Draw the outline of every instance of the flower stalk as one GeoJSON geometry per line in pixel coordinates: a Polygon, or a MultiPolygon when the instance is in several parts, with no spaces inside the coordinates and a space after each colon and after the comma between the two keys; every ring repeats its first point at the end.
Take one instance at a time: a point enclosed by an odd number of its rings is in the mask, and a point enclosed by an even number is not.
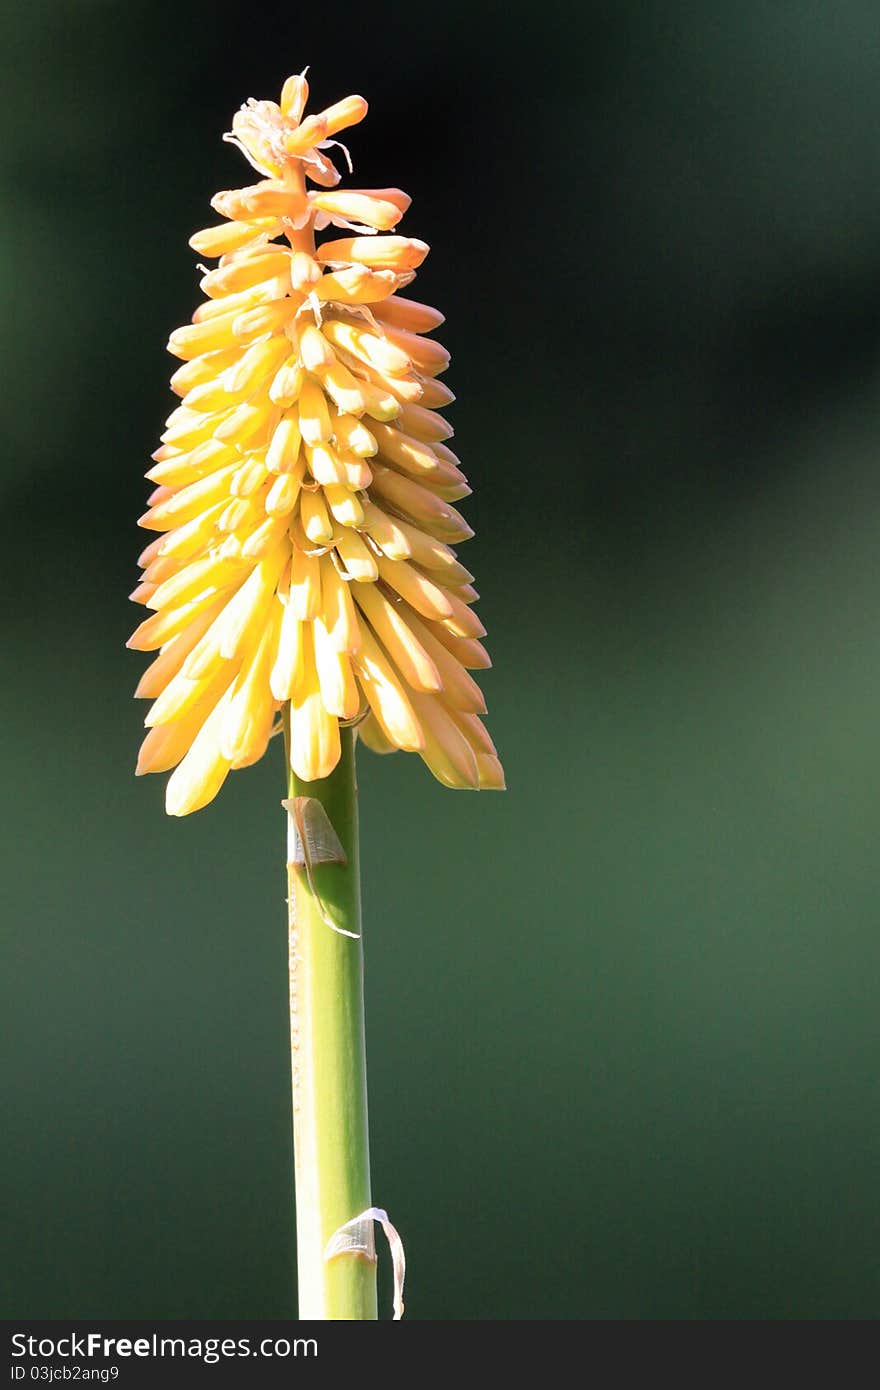
{"type": "Polygon", "coordinates": [[[340,760],[328,778],[304,783],[291,769],[288,775],[289,852],[288,866],[290,1012],[299,1310],[302,1319],[371,1320],[376,1318],[376,1260],[364,1254],[345,1252],[325,1261],[324,1252],[333,1233],[371,1205],[364,1024],[355,730],[344,728],[340,760]],[[324,861],[315,852],[309,827],[297,813],[304,797],[318,802],[341,845],[346,862],[324,861]]]}
{"type": "Polygon", "coordinates": [[[356,740],[376,753],[416,752],[439,783],[451,788],[502,790],[505,774],[485,724],[486,700],[471,673],[491,665],[474,605],[479,595],[455,548],[474,533],[454,504],[472,491],[448,441],[454,432],[441,412],[455,397],[441,380],[450,355],[433,336],[444,315],[403,295],[429,251],[426,242],[397,232],[411,199],[400,188],[341,188],[340,158],[352,165],[337,136],[365,119],[367,102],[355,94],[307,116],[308,84],[304,73],[287,78],[278,102],[249,99],[234,116],[227,138],[260,176],[257,182],[216,194],[211,204],[222,220],[192,235],[191,248],[217,265],[201,268],[202,301],[167,346],[181,362],[170,382],[181,403],[170,414],[147,476],[154,485],[139,525],[156,534],[140,554],[141,578],[130,597],[148,610],[127,645],[155,654],[135,693],[150,700],[137,774],[171,772],[164,801],[169,815],[187,816],[214,801],[230,772],[257,763],[283,726],[288,773],[290,1000],[300,1311],[308,1319],[373,1319],[377,1316],[373,1219],[385,1228],[395,1265],[395,1317],[402,1315],[403,1248],[385,1212],[371,1206],[365,1063],[355,764],[356,740]]]}

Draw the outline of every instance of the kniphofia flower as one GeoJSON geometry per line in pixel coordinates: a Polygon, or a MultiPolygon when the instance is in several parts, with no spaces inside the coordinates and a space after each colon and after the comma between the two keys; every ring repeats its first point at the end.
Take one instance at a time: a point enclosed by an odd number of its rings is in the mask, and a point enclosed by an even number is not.
{"type": "Polygon", "coordinates": [[[290,707],[290,764],[297,777],[309,782],[329,776],[340,758],[340,724],[354,724],[370,749],[417,751],[438,780],[451,787],[501,788],[504,774],[482,720],[484,700],[469,671],[491,664],[480,640],[485,630],[471,607],[477,594],[453,547],[473,534],[454,504],[470,492],[457,459],[445,443],[453,431],[439,412],[454,396],[439,379],[449,355],[430,335],[443,321],[441,313],[398,293],[411,283],[429,247],[395,231],[411,200],[397,188],[340,190],[334,136],[366,115],[367,102],[354,95],[304,119],[308,87],[304,75],[287,79],[279,103],[251,100],[235,115],[230,136],[262,178],[247,187],[217,194],[211,204],[225,220],[192,236],[191,247],[219,263],[200,280],[205,299],[168,347],[183,363],[170,382],[182,401],[170,416],[148,477],[156,486],[140,525],[158,533],[139,558],[144,574],[132,597],[152,610],[128,644],[157,654],[135,692],[152,700],[137,772],[174,770],[167,787],[166,810],[182,816],[211,802],[230,771],[261,758],[287,701],[290,707]]]}

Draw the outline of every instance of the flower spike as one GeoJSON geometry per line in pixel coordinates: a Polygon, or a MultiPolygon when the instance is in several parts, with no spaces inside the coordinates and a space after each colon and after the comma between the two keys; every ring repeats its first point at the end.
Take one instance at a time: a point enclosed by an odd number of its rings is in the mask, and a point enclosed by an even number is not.
{"type": "Polygon", "coordinates": [[[205,300],[167,345],[181,363],[170,384],[179,397],[147,477],[156,485],[140,525],[157,534],[141,555],[142,575],[131,597],[151,610],[127,645],[158,653],[135,692],[152,700],[137,773],[172,771],[165,804],[170,815],[186,815],[213,800],[229,772],[260,759],[289,702],[290,762],[296,777],[309,782],[329,776],[340,758],[340,724],[355,724],[364,743],[377,752],[416,751],[445,786],[501,789],[504,772],[480,717],[486,706],[468,669],[488,666],[471,578],[451,548],[473,534],[453,504],[470,492],[458,460],[445,443],[453,431],[438,411],[454,398],[439,378],[450,356],[430,335],[444,319],[435,309],[403,296],[428,252],[426,243],[396,230],[411,201],[399,188],[339,189],[338,134],[365,119],[367,102],[354,95],[308,117],[306,72],[286,79],[279,102],[250,100],[236,113],[228,136],[261,178],[255,184],[217,194],[211,204],[224,220],[192,235],[190,246],[217,264],[200,281],[205,300]]]}

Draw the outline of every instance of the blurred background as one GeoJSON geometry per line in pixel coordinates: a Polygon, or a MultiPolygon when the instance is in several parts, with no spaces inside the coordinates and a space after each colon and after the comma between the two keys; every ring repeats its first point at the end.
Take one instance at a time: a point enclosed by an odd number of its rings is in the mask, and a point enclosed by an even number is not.
{"type": "Polygon", "coordinates": [[[196,306],[198,271],[186,237],[209,221],[212,192],[250,181],[247,165],[219,136],[246,97],[276,97],[284,76],[310,62],[314,108],[358,90],[372,110],[350,139],[358,186],[399,184],[415,198],[402,229],[433,245],[414,292],[445,310],[458,449],[476,491],[464,508],[477,534],[462,556],[476,574],[495,667],[483,682],[510,789],[504,797],[445,792],[416,758],[361,758],[374,1193],[406,1237],[412,1319],[872,1319],[880,1315],[878,1062],[880,1058],[880,736],[880,16],[870,0],[778,5],[769,0],[628,0],[315,6],[42,0],[5,9],[0,201],[2,252],[2,748],[3,1316],[37,1318],[281,1318],[295,1315],[288,1078],[281,747],[231,779],[214,805],[181,823],[163,816],[163,778],[133,779],[144,707],[130,698],[146,658],[126,651],[147,462],[171,405],[166,337],[196,306]]]}

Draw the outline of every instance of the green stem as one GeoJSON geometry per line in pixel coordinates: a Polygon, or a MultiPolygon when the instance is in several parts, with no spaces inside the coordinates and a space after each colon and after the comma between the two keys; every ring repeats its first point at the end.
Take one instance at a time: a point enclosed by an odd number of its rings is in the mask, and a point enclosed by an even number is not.
{"type": "Polygon", "coordinates": [[[344,1253],[325,1262],[323,1252],[334,1231],[371,1206],[364,1024],[357,800],[354,729],[344,728],[340,763],[327,779],[309,783],[288,772],[288,798],[309,797],[319,800],[344,850],[348,863],[288,864],[290,1005],[299,1306],[302,1319],[376,1320],[376,1261],[360,1254],[344,1253]],[[328,917],[346,931],[359,934],[357,940],[339,933],[326,921],[328,917]]]}

